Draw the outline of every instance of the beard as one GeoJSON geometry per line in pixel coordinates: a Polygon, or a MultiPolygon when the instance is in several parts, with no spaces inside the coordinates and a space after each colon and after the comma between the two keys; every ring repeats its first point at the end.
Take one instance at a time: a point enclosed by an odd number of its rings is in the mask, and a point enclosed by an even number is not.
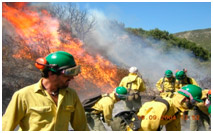
{"type": "Polygon", "coordinates": [[[69,86],[69,82],[67,80],[65,83],[61,83],[57,85],[59,86],[56,88],[61,89],[65,89],[69,86]]]}

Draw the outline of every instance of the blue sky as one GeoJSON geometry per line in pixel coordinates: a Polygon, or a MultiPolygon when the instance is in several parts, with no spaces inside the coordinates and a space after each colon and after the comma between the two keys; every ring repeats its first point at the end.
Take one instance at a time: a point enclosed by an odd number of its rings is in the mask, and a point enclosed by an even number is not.
{"type": "Polygon", "coordinates": [[[211,2],[78,2],[77,4],[80,9],[87,9],[85,10],[95,9],[100,11],[104,13],[104,15],[110,19],[114,19],[125,24],[125,27],[139,28],[143,28],[145,30],[149,30],[157,28],[161,30],[165,30],[171,33],[175,33],[184,31],[200,29],[211,28],[211,2]]]}

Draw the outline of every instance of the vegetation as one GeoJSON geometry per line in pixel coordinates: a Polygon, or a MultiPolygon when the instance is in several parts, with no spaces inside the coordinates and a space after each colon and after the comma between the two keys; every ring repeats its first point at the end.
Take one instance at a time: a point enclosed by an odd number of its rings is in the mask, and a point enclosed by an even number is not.
{"type": "Polygon", "coordinates": [[[194,42],[188,40],[184,38],[180,38],[166,31],[162,31],[156,28],[156,29],[148,31],[144,30],[141,28],[126,28],[127,31],[134,34],[135,35],[139,37],[144,38],[150,37],[155,39],[157,40],[161,40],[165,42],[167,44],[165,49],[169,50],[171,48],[176,47],[190,50],[194,54],[196,58],[200,59],[202,61],[208,61],[210,59],[211,55],[211,53],[209,51],[198,45],[194,42]]]}
{"type": "Polygon", "coordinates": [[[209,29],[204,29],[189,31],[181,32],[174,34],[176,37],[183,38],[185,38],[190,41],[194,42],[199,46],[203,47],[204,48],[210,52],[211,52],[211,28],[207,28],[209,29]]]}

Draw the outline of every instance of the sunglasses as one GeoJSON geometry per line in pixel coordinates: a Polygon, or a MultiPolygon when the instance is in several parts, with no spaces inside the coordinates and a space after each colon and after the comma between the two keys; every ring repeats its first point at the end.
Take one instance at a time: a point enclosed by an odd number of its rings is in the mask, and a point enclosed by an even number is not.
{"type": "Polygon", "coordinates": [[[116,94],[119,99],[122,100],[126,100],[127,99],[127,95],[117,94],[116,94]]]}
{"type": "Polygon", "coordinates": [[[65,74],[67,76],[77,76],[81,71],[81,66],[79,65],[71,68],[69,68],[62,70],[62,72],[61,73],[65,74]]]}

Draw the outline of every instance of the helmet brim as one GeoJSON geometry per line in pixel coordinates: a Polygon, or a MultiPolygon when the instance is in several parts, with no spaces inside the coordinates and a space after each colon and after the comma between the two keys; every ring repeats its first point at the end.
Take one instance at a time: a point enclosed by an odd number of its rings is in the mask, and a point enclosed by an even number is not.
{"type": "Polygon", "coordinates": [[[194,100],[196,100],[198,102],[203,102],[203,100],[194,98],[194,100]]]}

